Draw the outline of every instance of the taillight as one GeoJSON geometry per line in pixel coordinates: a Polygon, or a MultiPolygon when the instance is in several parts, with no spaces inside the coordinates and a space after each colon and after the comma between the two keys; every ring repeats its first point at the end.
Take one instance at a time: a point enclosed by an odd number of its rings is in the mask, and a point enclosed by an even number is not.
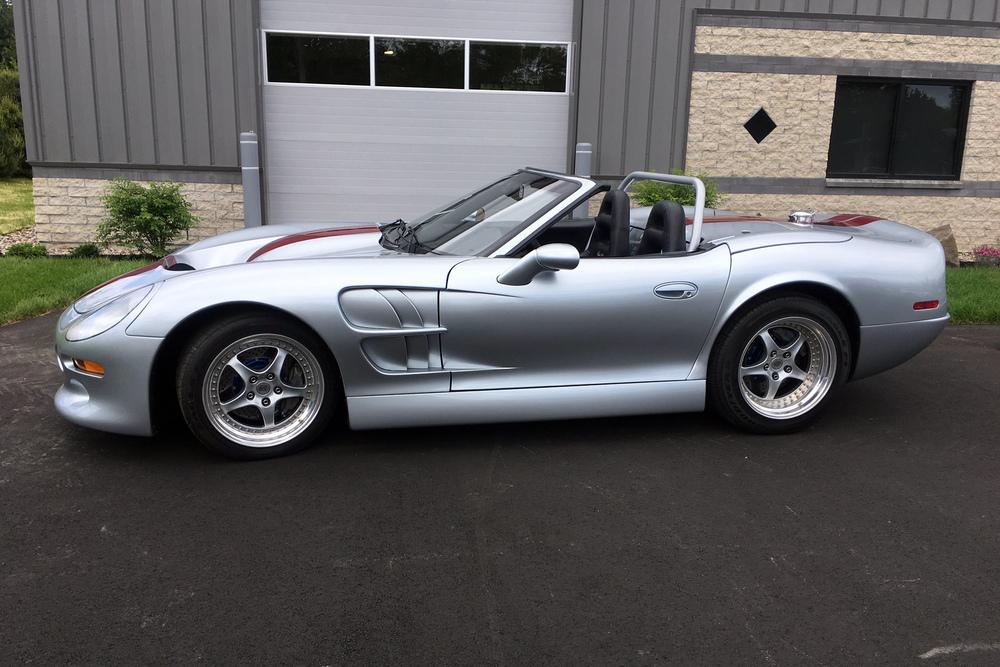
{"type": "Polygon", "coordinates": [[[913,303],[913,308],[915,311],[935,309],[939,306],[939,300],[929,300],[925,301],[921,301],[913,303]]]}

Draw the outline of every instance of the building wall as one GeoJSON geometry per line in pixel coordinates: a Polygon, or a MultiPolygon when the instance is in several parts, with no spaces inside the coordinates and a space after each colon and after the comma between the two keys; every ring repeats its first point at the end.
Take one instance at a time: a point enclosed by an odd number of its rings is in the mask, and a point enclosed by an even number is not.
{"type": "Polygon", "coordinates": [[[829,30],[828,20],[814,23],[770,21],[767,26],[756,27],[748,17],[705,15],[697,28],[687,142],[687,169],[719,178],[726,208],[783,216],[794,210],[816,210],[875,214],[927,229],[950,223],[962,254],[968,255],[976,244],[1000,242],[1000,108],[1000,28],[968,29],[902,23],[849,25],[853,30],[829,30]],[[949,183],[861,182],[846,183],[825,178],[838,73],[974,80],[961,180],[949,183]],[[759,146],[742,126],[762,106],[778,126],[759,146]]]}
{"type": "MultiPolygon", "coordinates": [[[[107,179],[50,177],[33,178],[36,221],[35,231],[38,242],[44,243],[52,254],[64,254],[82,243],[94,241],[97,226],[106,215],[102,200],[111,182],[107,179]]],[[[243,227],[243,198],[242,185],[229,183],[197,183],[189,182],[182,185],[182,193],[192,205],[192,212],[199,220],[198,225],[183,237],[178,239],[178,243],[187,243],[243,227]]],[[[149,184],[148,180],[136,179],[138,183],[149,184]]]]}
{"type": "Polygon", "coordinates": [[[761,73],[695,72],[692,76],[690,114],[687,149],[687,169],[715,177],[825,177],[837,77],[761,73]],[[779,127],[759,146],[742,126],[762,106],[779,127]]]}
{"type": "Polygon", "coordinates": [[[232,170],[238,167],[238,132],[258,129],[256,74],[256,1],[244,0],[32,0],[14,2],[15,27],[22,92],[28,161],[35,166],[110,166],[232,170]]]}
{"type": "MultiPolygon", "coordinates": [[[[924,198],[939,198],[959,209],[958,199],[984,200],[983,211],[1000,192],[996,166],[1000,68],[996,44],[1000,31],[1000,0],[575,0],[572,34],[576,67],[567,104],[570,126],[568,144],[584,140],[595,144],[593,174],[612,178],[637,169],[730,166],[719,179],[732,204],[766,205],[760,198],[796,195],[905,199],[898,211],[924,198]],[[807,129],[825,124],[832,78],[841,73],[880,73],[888,76],[967,77],[977,80],[961,188],[948,191],[830,188],[823,177],[822,136],[807,129]],[[716,99],[720,122],[731,124],[740,116],[736,108],[758,94],[783,129],[759,147],[731,153],[732,144],[749,137],[721,132],[705,114],[714,107],[710,98],[690,95],[710,87],[716,74],[733,86],[737,103],[716,99]],[[812,100],[798,116],[778,106],[812,100]]],[[[40,175],[99,180],[131,174],[162,180],[229,185],[238,181],[237,133],[252,129],[263,135],[258,28],[261,24],[259,0],[22,0],[14,3],[28,155],[40,175]]],[[[301,0],[294,4],[270,3],[270,16],[305,29],[340,30],[350,12],[318,27],[310,19],[327,4],[321,0],[301,0]]],[[[383,28],[390,32],[433,31],[440,19],[417,0],[392,3],[398,19],[383,28]]],[[[447,10],[447,17],[474,16],[470,29],[489,16],[496,29],[508,29],[506,7],[499,1],[472,0],[447,10]]],[[[39,228],[46,239],[45,224],[78,225],[80,242],[87,240],[92,209],[67,209],[65,214],[47,213],[39,228]]],[[[967,241],[988,234],[987,221],[964,223],[982,228],[967,241]]],[[[49,194],[39,192],[38,205],[47,207],[49,194]]],[[[265,153],[263,175],[268,180],[271,166],[265,153]]],[[[919,225],[931,215],[912,217],[919,225]]]]}
{"type": "Polygon", "coordinates": [[[1000,64],[1000,41],[991,37],[959,36],[807,29],[773,28],[752,28],[741,26],[708,26],[698,26],[696,36],[696,53],[709,53],[717,55],[748,55],[782,57],[930,61],[962,63],[1000,64]]]}
{"type": "MultiPolygon", "coordinates": [[[[749,20],[736,31],[760,29],[755,38],[770,37],[764,45],[748,51],[745,38],[737,37],[731,45],[727,36],[719,36],[714,44],[704,43],[705,54],[783,54],[796,57],[810,55],[814,39],[828,58],[841,32],[863,32],[866,24],[875,24],[880,37],[866,45],[871,56],[844,54],[844,58],[883,58],[882,50],[899,39],[910,54],[906,60],[923,60],[924,39],[911,36],[951,25],[995,33],[1000,16],[1000,0],[628,0],[579,0],[582,4],[577,32],[580,46],[576,126],[573,141],[593,143],[593,173],[613,179],[634,170],[684,168],[692,67],[698,71],[693,45],[696,21],[702,25],[707,13],[737,15],[749,20]],[[785,21],[781,32],[767,33],[761,22],[785,21]],[[897,22],[903,35],[883,32],[888,22],[897,22]],[[799,27],[803,22],[830,34],[830,38],[799,27]]],[[[950,53],[960,53],[969,35],[960,35],[950,53]]],[[[931,49],[945,50],[951,47],[935,39],[931,49]]],[[[997,62],[979,59],[975,62],[997,62]]]]}
{"type": "MultiPolygon", "coordinates": [[[[360,87],[281,83],[264,83],[263,103],[266,132],[269,222],[335,223],[412,218],[526,165],[565,171],[568,157],[569,94],[555,93],[406,89],[383,86],[360,87]]],[[[457,39],[503,39],[566,43],[572,40],[574,0],[462,0],[399,0],[371,5],[351,0],[262,0],[261,29],[277,31],[297,30],[341,33],[426,36],[457,39]]]]}
{"type": "Polygon", "coordinates": [[[26,0],[14,2],[15,28],[22,92],[27,157],[35,172],[36,234],[56,254],[93,239],[94,229],[103,212],[99,199],[111,177],[180,181],[201,220],[196,237],[243,225],[238,151],[238,132],[259,130],[257,71],[257,0],[26,0]]]}

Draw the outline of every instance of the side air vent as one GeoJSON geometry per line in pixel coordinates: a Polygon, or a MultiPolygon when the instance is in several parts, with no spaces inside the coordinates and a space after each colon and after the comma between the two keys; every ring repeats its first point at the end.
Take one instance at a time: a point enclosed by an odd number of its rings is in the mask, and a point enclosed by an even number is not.
{"type": "Polygon", "coordinates": [[[387,372],[405,372],[438,370],[442,369],[440,335],[445,330],[439,326],[437,311],[438,294],[436,290],[401,290],[393,288],[365,288],[344,291],[340,296],[340,304],[346,320],[359,335],[362,350],[370,363],[380,370],[387,372]]]}

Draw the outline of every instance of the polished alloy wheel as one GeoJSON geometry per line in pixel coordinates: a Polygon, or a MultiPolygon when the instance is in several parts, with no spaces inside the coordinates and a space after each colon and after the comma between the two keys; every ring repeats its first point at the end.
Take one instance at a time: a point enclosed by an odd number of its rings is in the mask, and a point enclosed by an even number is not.
{"type": "Polygon", "coordinates": [[[315,419],[323,403],[324,383],[320,364],[311,352],[293,339],[275,334],[263,334],[246,337],[232,344],[216,356],[205,375],[202,391],[205,412],[212,426],[228,439],[245,446],[265,448],[280,445],[291,440],[306,430],[315,419]]]}
{"type": "Polygon", "coordinates": [[[832,336],[824,326],[807,317],[783,317],[764,326],[749,340],[740,358],[738,382],[744,399],[753,410],[764,417],[775,419],[792,419],[809,411],[821,401],[833,385],[837,370],[837,352],[832,336]]]}

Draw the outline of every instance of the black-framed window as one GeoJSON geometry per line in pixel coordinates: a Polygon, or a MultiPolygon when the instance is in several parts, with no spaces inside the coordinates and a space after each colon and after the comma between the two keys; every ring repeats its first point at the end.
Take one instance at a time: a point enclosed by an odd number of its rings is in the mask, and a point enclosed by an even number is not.
{"type": "Polygon", "coordinates": [[[557,44],[470,41],[469,88],[475,90],[493,90],[547,92],[564,92],[566,88],[567,45],[557,44]]]}
{"type": "Polygon", "coordinates": [[[370,85],[370,45],[368,37],[268,33],[266,42],[267,58],[267,76],[269,82],[351,85],[370,85]]]}
{"type": "Polygon", "coordinates": [[[972,82],[954,81],[839,77],[837,86],[827,170],[827,176],[834,178],[877,178],[958,180],[960,176],[972,82]]]}
{"type": "Polygon", "coordinates": [[[496,92],[534,92],[567,94],[569,44],[555,42],[550,43],[459,39],[453,38],[418,38],[385,35],[319,34],[265,31],[266,83],[307,84],[496,92]]]}
{"type": "Polygon", "coordinates": [[[461,89],[465,88],[465,40],[439,40],[390,37],[375,37],[375,82],[377,86],[427,88],[461,89]]]}

